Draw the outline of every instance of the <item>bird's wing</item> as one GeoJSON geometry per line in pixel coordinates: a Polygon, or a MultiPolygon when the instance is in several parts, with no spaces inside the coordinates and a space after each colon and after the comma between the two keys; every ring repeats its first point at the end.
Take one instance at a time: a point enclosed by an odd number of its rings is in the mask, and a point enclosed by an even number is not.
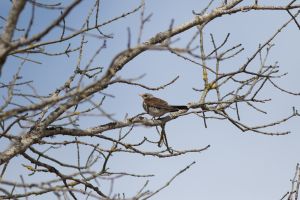
{"type": "Polygon", "coordinates": [[[161,99],[154,97],[150,97],[152,98],[146,99],[144,100],[147,105],[149,106],[158,108],[167,110],[171,111],[178,110],[173,108],[174,107],[169,106],[167,102],[161,99]]]}

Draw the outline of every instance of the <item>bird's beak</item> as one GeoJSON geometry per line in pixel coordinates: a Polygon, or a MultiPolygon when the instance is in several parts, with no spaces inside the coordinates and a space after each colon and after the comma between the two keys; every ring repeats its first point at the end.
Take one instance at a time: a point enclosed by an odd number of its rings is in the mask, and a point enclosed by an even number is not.
{"type": "Polygon", "coordinates": [[[143,95],[144,94],[140,94],[138,95],[142,97],[143,95]]]}

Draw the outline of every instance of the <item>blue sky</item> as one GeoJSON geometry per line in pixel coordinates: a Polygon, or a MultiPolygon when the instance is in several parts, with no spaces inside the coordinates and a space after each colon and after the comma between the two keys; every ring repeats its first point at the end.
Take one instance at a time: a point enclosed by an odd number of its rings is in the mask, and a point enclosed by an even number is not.
{"type": "MultiPolygon", "coordinates": [[[[208,120],[208,128],[204,128],[202,119],[196,116],[191,115],[179,118],[167,124],[168,143],[175,149],[187,149],[202,148],[208,144],[212,146],[206,151],[173,158],[162,159],[122,154],[114,156],[110,165],[111,170],[134,172],[140,174],[153,174],[157,176],[150,178],[149,189],[154,190],[162,186],[175,174],[191,162],[196,161],[195,165],[179,177],[168,187],[152,199],[198,199],[217,200],[221,199],[266,200],[280,199],[290,188],[290,180],[294,174],[294,170],[299,159],[300,145],[299,119],[293,119],[284,124],[269,130],[276,131],[290,130],[291,134],[284,136],[268,136],[250,132],[243,133],[227,121],[208,120]]],[[[132,78],[147,74],[139,82],[149,86],[155,87],[166,83],[179,75],[180,79],[172,85],[163,90],[151,93],[166,100],[171,104],[184,104],[197,101],[200,94],[192,90],[193,87],[199,88],[203,86],[201,74],[202,69],[194,64],[181,59],[170,53],[161,51],[149,51],[140,55],[126,65],[118,75],[123,78],[132,78]]],[[[226,48],[241,43],[245,49],[243,53],[224,63],[223,70],[229,70],[235,68],[244,63],[249,56],[284,23],[288,20],[289,16],[285,11],[252,11],[218,18],[206,26],[204,35],[207,51],[212,49],[209,33],[213,33],[218,43],[222,42],[227,33],[231,34],[226,48]]],[[[193,19],[192,10],[199,11],[204,8],[208,1],[185,0],[187,1],[157,0],[146,0],[145,16],[153,12],[150,22],[146,23],[142,40],[145,41],[159,32],[167,30],[171,20],[175,20],[174,27],[193,19]]],[[[50,57],[35,55],[31,58],[43,63],[42,65],[28,63],[22,68],[21,73],[26,80],[34,80],[39,92],[46,95],[53,91],[62,84],[75,68],[78,52],[70,56],[50,57]]],[[[282,74],[288,71],[288,75],[275,81],[281,86],[292,91],[300,91],[299,84],[299,31],[295,23],[291,23],[274,41],[275,45],[272,50],[268,59],[268,64],[273,64],[278,61],[282,74]]],[[[293,106],[299,109],[299,98],[280,93],[269,84],[261,94],[261,98],[272,98],[272,102],[259,106],[268,111],[268,115],[262,114],[243,106],[240,111],[242,120],[250,124],[260,124],[277,120],[290,114],[293,106]]],[[[113,34],[114,39],[107,41],[107,48],[97,58],[94,64],[106,68],[117,53],[127,48],[127,28],[130,27],[132,38],[132,48],[136,45],[139,26],[140,13],[138,12],[100,29],[106,34],[113,34]]],[[[116,84],[103,91],[112,94],[117,98],[112,98],[104,102],[104,109],[110,113],[115,113],[115,118],[122,120],[127,113],[131,116],[143,112],[141,98],[137,95],[148,91],[141,88],[126,85],[116,84]]],[[[140,1],[101,0],[100,15],[100,23],[130,10],[137,6],[140,1]]],[[[125,178],[115,182],[115,192],[126,193],[130,196],[140,189],[147,179],[125,178]]],[[[66,23],[72,27],[79,27],[91,5],[89,1],[83,1],[79,8],[74,11],[70,17],[66,19],[66,23]]],[[[137,141],[144,136],[151,138],[158,138],[155,128],[148,128],[138,127],[131,136],[130,140],[137,141]]],[[[89,41],[84,50],[83,63],[86,63],[103,41],[88,37],[89,41]]],[[[20,64],[20,60],[12,58],[5,64],[2,80],[7,82],[20,64]]],[[[38,25],[33,31],[37,31],[51,22],[55,15],[50,15],[45,12],[38,12],[38,25]]],[[[82,120],[80,126],[84,128],[100,125],[105,119],[87,118],[82,120]]],[[[183,47],[196,30],[195,28],[175,37],[181,40],[175,44],[183,47]]],[[[59,156],[71,162],[76,163],[76,152],[70,148],[63,151],[59,156]]],[[[23,162],[16,159],[15,163],[8,171],[9,175],[16,176],[15,172],[28,172],[17,165],[23,162]]],[[[6,0],[0,10],[1,14],[7,12],[9,4],[6,0]]],[[[20,22],[19,26],[24,27],[25,20],[29,13],[23,13],[24,22],[20,22]]],[[[257,61],[251,65],[251,69],[257,69],[257,61]]],[[[57,51],[60,47],[56,45],[52,47],[53,52],[57,51]]],[[[215,1],[213,8],[220,5],[220,1],[215,1]]],[[[274,1],[260,1],[267,5],[274,1]]],[[[71,44],[77,46],[80,39],[71,44]]],[[[106,134],[117,134],[117,130],[106,134]]],[[[46,37],[52,38],[55,33],[46,37]]],[[[289,1],[281,1],[282,5],[289,1]]],[[[93,80],[87,80],[86,85],[93,80]]],[[[34,180],[34,176],[27,179],[34,180]]]]}

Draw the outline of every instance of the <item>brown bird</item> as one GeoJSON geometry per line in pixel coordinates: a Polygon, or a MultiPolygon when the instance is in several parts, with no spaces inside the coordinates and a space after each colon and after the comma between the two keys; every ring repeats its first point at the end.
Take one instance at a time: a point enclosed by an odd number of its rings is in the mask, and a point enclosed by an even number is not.
{"type": "Polygon", "coordinates": [[[155,97],[151,94],[147,93],[139,95],[143,98],[143,107],[145,111],[149,114],[154,117],[159,117],[169,112],[175,112],[181,110],[188,110],[188,106],[170,105],[165,101],[159,98],[155,97]]]}

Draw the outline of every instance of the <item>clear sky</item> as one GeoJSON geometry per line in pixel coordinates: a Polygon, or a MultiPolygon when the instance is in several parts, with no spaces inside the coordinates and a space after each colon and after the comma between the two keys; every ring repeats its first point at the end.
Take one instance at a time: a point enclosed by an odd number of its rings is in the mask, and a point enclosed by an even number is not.
{"type": "MultiPolygon", "coordinates": [[[[194,115],[190,115],[175,120],[167,124],[166,130],[169,144],[175,149],[189,149],[200,148],[211,145],[209,149],[201,153],[193,153],[178,157],[162,159],[157,158],[120,154],[115,156],[110,164],[110,170],[134,172],[138,174],[155,174],[155,177],[150,178],[149,189],[155,190],[163,185],[180,170],[192,162],[197,161],[189,170],[179,176],[165,189],[152,199],[169,199],[178,200],[182,199],[231,200],[269,200],[280,199],[290,188],[296,165],[299,161],[300,142],[300,130],[298,118],[293,119],[282,125],[269,129],[274,132],[288,130],[292,133],[284,136],[268,136],[250,132],[242,132],[227,121],[213,120],[207,120],[208,128],[204,127],[202,119],[194,115]]],[[[191,89],[202,87],[202,68],[194,64],[181,59],[170,53],[162,51],[149,51],[140,55],[126,65],[118,75],[123,78],[133,78],[146,74],[139,82],[152,87],[159,86],[168,82],[179,75],[180,79],[170,86],[163,90],[151,92],[155,96],[165,99],[171,104],[186,104],[190,102],[197,102],[200,94],[191,89]]],[[[213,49],[209,33],[213,34],[219,44],[230,33],[227,48],[237,44],[241,43],[245,49],[241,54],[221,66],[225,71],[243,64],[250,55],[284,23],[290,18],[286,11],[251,11],[218,18],[205,27],[205,41],[207,52],[213,49]]],[[[192,10],[199,12],[208,4],[208,0],[199,1],[195,0],[176,1],[172,0],[146,0],[145,16],[153,12],[151,19],[145,26],[142,43],[159,32],[167,30],[173,18],[175,27],[194,18],[192,10]]],[[[275,45],[271,51],[267,62],[271,65],[278,61],[282,73],[288,72],[288,75],[275,81],[284,88],[296,92],[300,92],[299,81],[299,66],[300,62],[299,51],[300,42],[299,37],[300,33],[295,23],[291,23],[274,41],[275,45]]],[[[65,56],[57,57],[49,57],[37,55],[31,57],[44,64],[40,65],[28,63],[22,68],[21,75],[27,80],[34,80],[39,92],[46,95],[53,91],[62,84],[75,68],[77,53],[69,58],[65,56]]],[[[289,115],[292,111],[292,107],[300,108],[299,97],[283,94],[278,90],[268,84],[261,94],[261,98],[271,98],[272,101],[258,106],[267,111],[267,115],[259,113],[242,105],[240,110],[241,120],[251,125],[258,125],[280,119],[289,115]]],[[[104,27],[100,30],[106,34],[113,34],[114,38],[107,40],[107,49],[97,57],[95,64],[106,68],[116,54],[127,48],[128,37],[127,28],[131,30],[131,46],[135,47],[139,29],[140,11],[130,16],[104,27]]],[[[130,117],[143,112],[142,99],[137,95],[148,91],[137,87],[118,84],[103,91],[114,95],[115,97],[104,102],[104,109],[110,113],[115,113],[114,117],[119,120],[123,119],[127,112],[130,117]]],[[[139,5],[140,1],[105,0],[100,3],[100,21],[102,22],[129,11],[139,5]]],[[[115,182],[115,192],[126,193],[130,196],[140,189],[147,179],[125,178],[115,182]]],[[[89,1],[83,1],[70,17],[66,19],[66,23],[72,27],[80,27],[91,5],[89,1]]],[[[137,141],[146,135],[151,138],[158,138],[155,128],[144,128],[138,127],[129,139],[137,141]]],[[[19,66],[20,61],[12,57],[5,66],[1,80],[8,81],[19,66]]],[[[87,62],[95,50],[102,44],[102,40],[90,39],[83,55],[83,62],[87,62]]],[[[51,22],[55,16],[39,11],[38,25],[33,32],[51,22]]],[[[102,119],[92,118],[84,118],[79,125],[83,128],[95,126],[103,123],[102,119]]],[[[195,28],[175,37],[181,39],[175,44],[182,47],[192,36],[196,30],[195,28]]],[[[76,152],[71,149],[67,149],[58,156],[76,163],[76,152]]],[[[18,173],[29,173],[17,165],[23,162],[16,162],[8,171],[9,175],[18,177],[18,173]]],[[[9,1],[2,1],[0,8],[1,15],[5,15],[8,10],[9,1]]],[[[264,0],[261,4],[269,5],[275,2],[270,0],[264,0]]],[[[26,16],[29,16],[30,12],[23,14],[24,20],[19,26],[24,26],[26,16]]],[[[216,0],[211,8],[221,5],[221,1],[216,0]]],[[[257,67],[254,62],[251,66],[254,71],[257,67]]],[[[52,52],[58,51],[59,47],[55,46],[52,52]]],[[[283,5],[289,1],[279,1],[283,5]]],[[[73,41],[75,46],[81,41],[73,41]]],[[[245,1],[244,5],[254,1],[245,1]]],[[[114,131],[106,134],[117,134],[114,131]]],[[[33,176],[26,180],[34,180],[33,176]]]]}

